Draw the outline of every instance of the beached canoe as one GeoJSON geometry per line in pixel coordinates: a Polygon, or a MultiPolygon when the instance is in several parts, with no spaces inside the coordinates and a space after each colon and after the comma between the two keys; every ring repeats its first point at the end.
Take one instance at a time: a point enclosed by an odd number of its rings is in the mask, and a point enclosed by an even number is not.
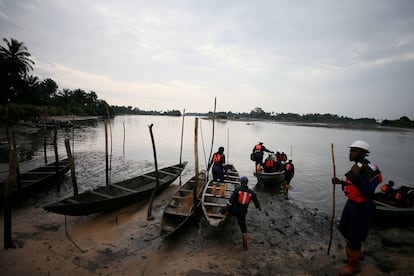
{"type": "Polygon", "coordinates": [[[195,176],[190,179],[179,188],[165,208],[163,214],[161,224],[161,230],[160,234],[162,238],[166,238],[176,232],[185,225],[185,224],[190,218],[194,216],[199,205],[200,201],[206,182],[206,173],[207,172],[203,171],[198,174],[198,178],[197,181],[195,176]],[[194,199],[194,192],[195,194],[195,202],[194,199]],[[195,193],[194,190],[195,186],[196,188],[195,193]]]}
{"type": "MultiPolygon", "coordinates": [[[[15,186],[11,188],[11,192],[14,200],[15,199],[23,200],[28,198],[34,194],[45,190],[49,188],[54,185],[56,186],[61,183],[65,174],[69,171],[70,167],[68,159],[63,159],[58,162],[58,167],[55,162],[43,165],[31,170],[22,173],[17,177],[15,186]],[[21,179],[19,184],[17,179],[21,179]]],[[[8,179],[4,179],[0,181],[0,202],[4,201],[4,190],[8,179]]]]}
{"type": "Polygon", "coordinates": [[[258,183],[265,185],[263,186],[272,187],[280,187],[280,185],[284,182],[285,178],[284,175],[284,171],[279,171],[277,172],[268,173],[262,172],[255,172],[253,173],[256,177],[258,181],[258,183]]]}
{"type": "Polygon", "coordinates": [[[206,219],[210,226],[217,227],[219,226],[226,220],[227,216],[225,216],[220,213],[220,209],[226,206],[228,200],[235,189],[240,186],[240,181],[239,174],[234,166],[230,164],[227,164],[227,175],[225,176],[224,185],[225,187],[224,192],[224,196],[221,195],[220,182],[215,182],[211,179],[207,184],[204,189],[202,196],[201,203],[203,213],[206,219]],[[213,194],[213,184],[216,184],[216,195],[213,194]]]}
{"type": "MultiPolygon", "coordinates": [[[[46,205],[43,208],[48,211],[65,215],[78,216],[106,212],[114,210],[144,199],[148,199],[156,185],[157,171],[151,171],[151,172],[126,180],[105,186],[101,186],[93,190],[90,190],[54,203],[46,205]]],[[[174,182],[183,170],[187,163],[187,162],[163,168],[158,170],[159,187],[156,192],[160,192],[174,182]]]]}

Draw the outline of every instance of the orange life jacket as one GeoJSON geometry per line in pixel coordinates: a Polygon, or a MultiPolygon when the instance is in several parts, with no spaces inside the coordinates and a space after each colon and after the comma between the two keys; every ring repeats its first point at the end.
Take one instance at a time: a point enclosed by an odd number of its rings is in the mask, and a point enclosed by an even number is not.
{"type": "MultiPolygon", "coordinates": [[[[362,195],[357,186],[352,183],[348,177],[346,177],[345,182],[346,182],[345,191],[344,191],[347,198],[355,202],[360,203],[364,202],[366,198],[362,195]]],[[[373,166],[377,171],[378,169],[378,174],[375,175],[371,177],[371,178],[367,180],[372,183],[375,178],[378,178],[378,183],[382,183],[382,175],[377,166],[371,163],[367,166],[373,166]]]]}
{"type": "Polygon", "coordinates": [[[260,152],[262,149],[262,145],[261,144],[257,144],[255,147],[255,152],[260,152]]]}
{"type": "Polygon", "coordinates": [[[274,167],[274,160],[270,159],[266,159],[265,162],[265,167],[270,168],[274,167]]]}
{"type": "Polygon", "coordinates": [[[217,153],[216,152],[213,156],[213,162],[215,163],[219,163],[221,160],[221,154],[217,153]]]}
{"type": "Polygon", "coordinates": [[[292,164],[288,163],[286,163],[285,166],[285,170],[287,171],[291,171],[292,169],[292,164]]]}
{"type": "Polygon", "coordinates": [[[241,204],[248,205],[250,201],[252,195],[248,192],[244,191],[239,191],[238,198],[238,203],[241,204]]]}

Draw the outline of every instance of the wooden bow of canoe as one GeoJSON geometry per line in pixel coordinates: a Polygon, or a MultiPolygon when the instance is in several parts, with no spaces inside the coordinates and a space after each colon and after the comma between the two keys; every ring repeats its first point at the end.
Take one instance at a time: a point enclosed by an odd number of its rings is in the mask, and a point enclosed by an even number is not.
{"type": "Polygon", "coordinates": [[[221,196],[220,187],[220,182],[215,182],[212,180],[209,181],[205,187],[202,196],[201,202],[202,208],[204,215],[210,226],[217,227],[221,225],[227,218],[226,216],[221,214],[220,211],[221,208],[226,206],[228,200],[235,189],[240,186],[239,174],[234,166],[230,164],[227,164],[227,174],[224,181],[225,189],[225,196],[223,197],[221,196]],[[216,185],[216,195],[213,195],[212,191],[214,182],[216,185]]]}
{"type": "Polygon", "coordinates": [[[206,183],[206,171],[199,172],[197,184],[196,181],[195,176],[194,176],[182,185],[176,192],[170,201],[167,205],[164,210],[162,219],[161,224],[161,237],[166,238],[179,230],[191,217],[195,215],[198,206],[206,183]],[[194,202],[194,198],[193,191],[196,185],[196,202],[194,202]]]}
{"type": "MultiPolygon", "coordinates": [[[[75,196],[70,197],[54,203],[44,206],[45,210],[59,214],[77,216],[106,212],[118,209],[143,199],[148,199],[156,185],[156,170],[127,180],[115,183],[108,186],[101,186],[93,190],[86,191],[75,196]]],[[[163,168],[158,170],[159,185],[157,194],[174,182],[186,166],[187,162],[163,168]]]]}
{"type": "MultiPolygon", "coordinates": [[[[20,187],[16,186],[12,187],[13,198],[19,197],[21,199],[29,198],[31,196],[35,193],[45,190],[53,186],[58,184],[63,180],[63,176],[69,171],[70,167],[68,159],[63,159],[58,162],[58,167],[55,162],[43,165],[31,170],[19,174],[20,182],[20,187]]],[[[5,180],[0,181],[0,202],[2,202],[4,198],[4,188],[8,180],[4,179],[5,180]]]]}

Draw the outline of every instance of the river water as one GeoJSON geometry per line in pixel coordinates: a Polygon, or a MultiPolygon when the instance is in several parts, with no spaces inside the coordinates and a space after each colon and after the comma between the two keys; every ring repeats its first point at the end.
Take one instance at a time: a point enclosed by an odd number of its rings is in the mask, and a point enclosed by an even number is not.
{"type": "MultiPolygon", "coordinates": [[[[250,121],[214,120],[214,138],[213,153],[220,146],[224,146],[227,161],[235,165],[239,172],[249,178],[249,186],[255,188],[257,181],[253,174],[254,164],[249,157],[253,146],[261,140],[269,150],[283,149],[288,156],[292,156],[295,167],[295,176],[290,184],[289,198],[299,205],[330,214],[332,207],[332,190],[331,179],[333,175],[333,165],[330,145],[334,144],[334,157],[337,176],[341,178],[351,166],[348,157],[348,147],[353,141],[358,139],[367,141],[371,147],[371,153],[368,159],[379,166],[383,173],[384,183],[394,179],[396,186],[403,185],[412,186],[409,175],[414,163],[414,131],[401,129],[360,129],[336,128],[325,126],[305,126],[264,121],[250,121]]],[[[110,178],[112,182],[135,176],[154,169],[154,157],[149,125],[153,124],[152,128],[159,168],[178,163],[180,159],[189,162],[182,176],[188,178],[195,173],[195,127],[196,117],[189,116],[184,118],[184,130],[182,117],[132,115],[115,117],[108,127],[110,178]]],[[[68,130],[58,130],[58,147],[60,156],[66,157],[64,138],[69,138],[75,158],[77,180],[80,192],[101,185],[105,185],[105,127],[103,121],[89,125],[84,125],[68,130]]],[[[199,169],[206,169],[211,147],[213,121],[198,117],[198,151],[199,169]]],[[[30,144],[32,151],[31,161],[37,161],[43,159],[43,151],[40,135],[32,135],[37,140],[30,144]]],[[[343,193],[338,185],[335,196],[336,204],[336,215],[339,216],[345,201],[343,193]]],[[[62,187],[61,197],[69,196],[72,192],[69,176],[62,187]]],[[[54,155],[53,146],[47,149],[49,157],[54,155]]],[[[45,201],[55,201],[54,196],[45,201]]]]}

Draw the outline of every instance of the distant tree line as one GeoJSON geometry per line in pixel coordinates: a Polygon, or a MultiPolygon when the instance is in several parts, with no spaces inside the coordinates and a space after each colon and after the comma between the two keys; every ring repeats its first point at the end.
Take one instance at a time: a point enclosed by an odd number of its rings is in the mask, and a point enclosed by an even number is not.
{"type": "MultiPolygon", "coordinates": [[[[49,78],[42,80],[30,74],[35,63],[24,44],[12,38],[10,40],[2,38],[6,45],[0,47],[0,116],[16,120],[27,119],[38,116],[79,115],[108,116],[126,114],[181,116],[182,114],[179,110],[163,111],[146,111],[130,106],[109,106],[105,101],[98,98],[97,93],[93,91],[87,92],[81,89],[60,89],[54,80],[49,78]]],[[[367,118],[353,119],[347,117],[329,114],[305,114],[265,112],[261,107],[257,107],[248,113],[219,112],[197,113],[190,113],[186,115],[206,116],[221,119],[247,119],[270,120],[288,122],[325,123],[378,125],[394,127],[414,128],[414,122],[405,116],[397,120],[385,120],[379,124],[375,119],[367,118]]]]}
{"type": "Polygon", "coordinates": [[[6,46],[0,46],[0,113],[1,117],[7,116],[14,120],[25,119],[37,116],[51,116],[72,114],[81,115],[105,116],[113,114],[111,109],[104,100],[98,99],[97,94],[93,91],[87,92],[81,89],[69,90],[71,89],[59,89],[55,81],[49,78],[41,80],[36,76],[30,74],[35,63],[31,58],[31,56],[24,44],[12,38],[10,40],[3,38],[6,46]]]}

